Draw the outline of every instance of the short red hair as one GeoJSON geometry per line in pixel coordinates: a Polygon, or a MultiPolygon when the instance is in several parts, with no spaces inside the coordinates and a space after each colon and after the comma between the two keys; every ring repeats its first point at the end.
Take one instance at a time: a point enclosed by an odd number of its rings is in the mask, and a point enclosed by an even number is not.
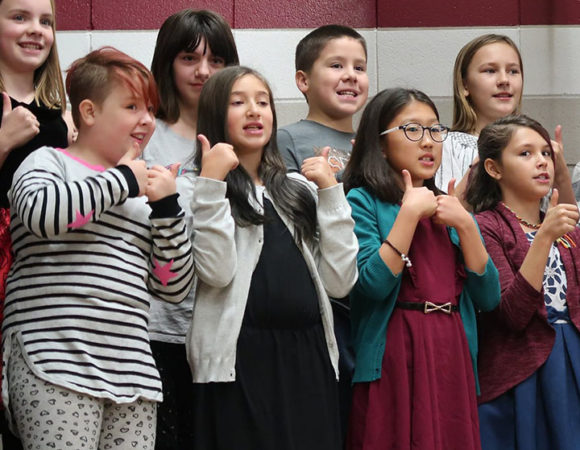
{"type": "Polygon", "coordinates": [[[66,82],[66,89],[71,105],[71,112],[75,125],[80,129],[80,118],[79,105],[83,100],[88,99],[100,105],[110,93],[115,83],[124,83],[136,97],[141,98],[148,104],[152,105],[154,115],[159,107],[158,90],[152,74],[143,64],[126,54],[112,47],[103,47],[88,53],[85,57],[75,60],[67,71],[66,82]]]}

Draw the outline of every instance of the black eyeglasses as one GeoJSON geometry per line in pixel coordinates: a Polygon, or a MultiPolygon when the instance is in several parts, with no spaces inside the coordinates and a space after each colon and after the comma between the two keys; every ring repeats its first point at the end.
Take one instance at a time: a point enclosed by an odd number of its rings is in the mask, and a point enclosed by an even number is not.
{"type": "Polygon", "coordinates": [[[423,139],[425,130],[428,130],[432,140],[436,142],[442,142],[448,137],[449,128],[441,124],[436,124],[429,127],[426,127],[416,123],[407,124],[391,128],[380,133],[380,136],[402,129],[407,139],[415,142],[423,139]]]}

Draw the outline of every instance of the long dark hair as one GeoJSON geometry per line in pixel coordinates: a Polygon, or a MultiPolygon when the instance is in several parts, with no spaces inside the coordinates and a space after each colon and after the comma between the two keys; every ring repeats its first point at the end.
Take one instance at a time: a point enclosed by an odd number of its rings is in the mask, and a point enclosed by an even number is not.
{"type": "Polygon", "coordinates": [[[466,200],[476,213],[495,208],[502,199],[502,193],[499,183],[486,172],[484,165],[486,159],[491,159],[501,164],[503,150],[508,146],[515,131],[520,127],[530,128],[540,134],[549,146],[552,153],[552,160],[554,155],[549,134],[541,124],[525,115],[510,115],[499,119],[483,128],[478,139],[478,149],[479,161],[472,169],[465,195],[466,200]]]}
{"type": "MultiPolygon", "coordinates": [[[[391,166],[383,154],[386,138],[380,135],[404,107],[415,101],[428,105],[439,119],[437,108],[429,97],[419,90],[400,88],[392,88],[380,92],[369,102],[364,111],[359,125],[350,159],[343,175],[343,181],[346,191],[359,187],[365,187],[381,200],[390,203],[399,203],[402,199],[404,193],[397,181],[400,176],[391,166]]],[[[424,181],[424,185],[437,194],[442,192],[435,186],[434,177],[424,181]]]]}
{"type": "Polygon", "coordinates": [[[194,52],[203,38],[215,56],[223,58],[226,66],[239,64],[239,60],[237,50],[231,29],[225,19],[213,11],[184,9],[168,17],[160,28],[157,38],[151,69],[158,86],[160,95],[160,105],[156,117],[170,123],[174,123],[179,119],[180,113],[178,99],[179,95],[174,80],[173,64],[176,57],[181,51],[194,52]]]}
{"type": "MultiPolygon", "coordinates": [[[[212,145],[221,142],[229,142],[227,122],[231,94],[234,83],[243,76],[250,75],[262,81],[268,92],[273,116],[273,126],[271,138],[264,147],[258,173],[276,205],[290,220],[294,226],[296,238],[300,240],[309,240],[314,237],[316,229],[316,206],[314,197],[307,186],[302,182],[286,176],[287,169],[277,147],[276,132],[277,124],[272,92],[264,77],[252,69],[241,66],[233,66],[219,71],[206,82],[200,96],[197,129],[198,133],[204,134],[212,145]]],[[[254,183],[246,170],[240,165],[235,169],[229,172],[225,180],[227,184],[227,196],[230,202],[233,217],[239,226],[245,226],[264,223],[265,217],[254,208],[250,202],[250,196],[257,200],[254,183]]],[[[194,164],[201,169],[201,145],[198,141],[194,164]]]]}

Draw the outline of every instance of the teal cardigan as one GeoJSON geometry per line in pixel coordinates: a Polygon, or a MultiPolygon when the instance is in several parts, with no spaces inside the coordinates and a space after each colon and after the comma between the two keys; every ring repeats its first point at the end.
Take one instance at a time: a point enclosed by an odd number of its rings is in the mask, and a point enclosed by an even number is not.
{"type": "MultiPolygon", "coordinates": [[[[394,308],[401,284],[402,274],[394,275],[379,255],[379,248],[390,231],[399,212],[401,206],[380,201],[365,188],[357,188],[350,191],[347,196],[355,223],[355,233],[359,242],[359,251],[357,257],[359,276],[358,280],[350,295],[353,342],[356,354],[356,362],[353,382],[369,382],[380,378],[388,323],[394,308]]],[[[484,271],[481,275],[465,268],[467,277],[459,301],[459,310],[466,335],[473,365],[477,391],[479,394],[479,386],[477,374],[477,341],[476,310],[491,311],[500,303],[500,288],[497,270],[489,257],[484,271]]],[[[461,247],[456,229],[448,227],[450,238],[454,245],[461,247]]]]}

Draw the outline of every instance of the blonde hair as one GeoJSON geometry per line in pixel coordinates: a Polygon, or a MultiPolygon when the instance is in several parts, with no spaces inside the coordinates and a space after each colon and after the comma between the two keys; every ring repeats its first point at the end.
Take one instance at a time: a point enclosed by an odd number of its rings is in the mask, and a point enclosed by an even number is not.
{"type": "MultiPolygon", "coordinates": [[[[495,34],[485,34],[474,39],[468,43],[461,49],[456,58],[453,73],[453,114],[452,131],[459,131],[468,133],[472,133],[475,129],[477,120],[477,116],[470,97],[465,95],[464,81],[467,75],[467,70],[474,56],[479,49],[487,45],[495,43],[505,43],[514,49],[518,56],[522,79],[522,89],[524,75],[521,54],[515,43],[508,36],[495,34]]],[[[512,113],[520,113],[522,96],[521,95],[516,109],[512,113]]]]}
{"type": "MultiPolygon", "coordinates": [[[[66,109],[66,101],[65,92],[56,44],[55,6],[54,0],[50,0],[53,15],[52,28],[54,39],[52,46],[47,58],[42,65],[35,70],[34,77],[34,88],[35,92],[34,99],[37,104],[41,104],[52,109],[60,109],[63,113],[66,109]]],[[[0,72],[0,90],[4,90],[4,84],[0,72]]]]}

